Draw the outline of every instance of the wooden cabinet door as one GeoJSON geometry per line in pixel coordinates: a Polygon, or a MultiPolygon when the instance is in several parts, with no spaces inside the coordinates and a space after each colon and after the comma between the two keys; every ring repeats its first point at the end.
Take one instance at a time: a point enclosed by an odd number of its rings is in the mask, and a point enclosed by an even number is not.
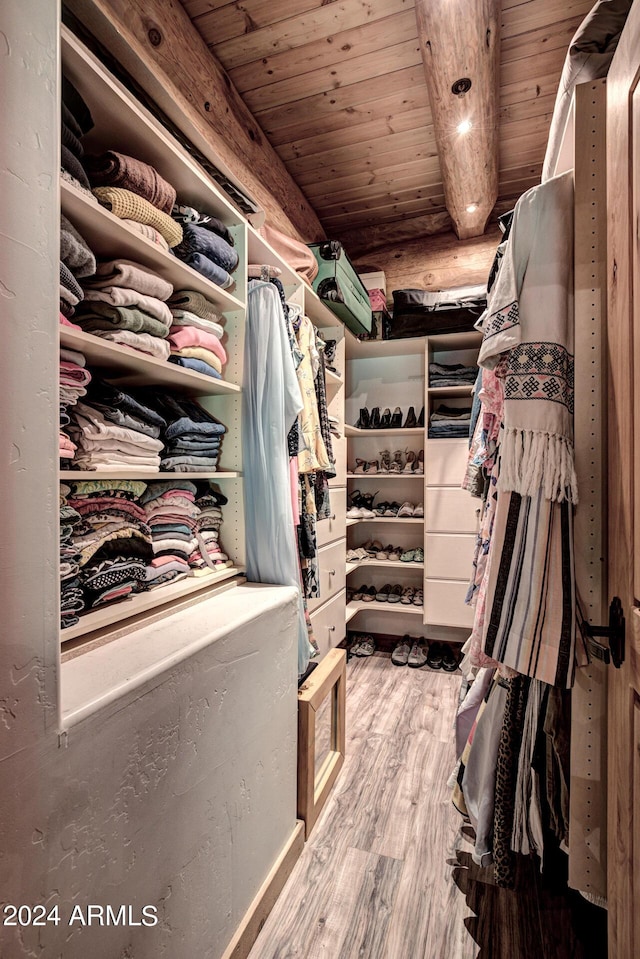
{"type": "Polygon", "coordinates": [[[608,864],[609,959],[636,959],[640,954],[640,384],[640,2],[633,5],[607,80],[608,342],[609,596],[620,596],[626,617],[626,659],[620,670],[609,667],[608,832],[607,848],[608,864]]]}

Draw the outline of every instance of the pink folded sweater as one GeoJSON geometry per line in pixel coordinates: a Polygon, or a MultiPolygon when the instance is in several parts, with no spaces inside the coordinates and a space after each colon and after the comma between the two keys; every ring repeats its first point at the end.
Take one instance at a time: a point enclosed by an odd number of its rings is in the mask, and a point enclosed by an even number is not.
{"type": "Polygon", "coordinates": [[[172,326],[170,334],[168,339],[174,349],[179,350],[190,347],[201,347],[209,350],[217,356],[223,364],[227,362],[227,354],[219,339],[213,334],[204,331],[194,327],[176,327],[172,326]]]}

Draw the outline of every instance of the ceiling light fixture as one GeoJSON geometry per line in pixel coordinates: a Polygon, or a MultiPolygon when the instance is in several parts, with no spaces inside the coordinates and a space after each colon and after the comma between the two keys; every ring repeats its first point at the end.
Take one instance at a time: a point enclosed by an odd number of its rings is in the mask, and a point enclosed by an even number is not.
{"type": "Polygon", "coordinates": [[[468,119],[461,121],[457,126],[457,131],[461,134],[465,134],[469,133],[472,128],[472,122],[468,119]]]}
{"type": "Polygon", "coordinates": [[[478,207],[476,203],[470,203],[466,208],[466,212],[471,213],[469,214],[475,213],[478,207]]]}

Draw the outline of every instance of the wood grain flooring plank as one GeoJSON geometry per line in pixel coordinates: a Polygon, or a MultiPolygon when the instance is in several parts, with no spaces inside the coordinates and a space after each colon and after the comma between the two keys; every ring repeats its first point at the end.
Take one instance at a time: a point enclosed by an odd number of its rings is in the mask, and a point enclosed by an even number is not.
{"type": "Polygon", "coordinates": [[[515,891],[496,888],[491,869],[481,869],[472,862],[473,835],[452,805],[447,782],[455,760],[452,729],[460,683],[460,677],[435,671],[392,667],[387,655],[377,654],[368,659],[352,660],[347,667],[347,755],[340,778],[301,856],[251,952],[249,959],[591,959],[576,939],[565,895],[553,890],[540,891],[536,862],[522,859],[518,864],[519,888],[515,891]]]}

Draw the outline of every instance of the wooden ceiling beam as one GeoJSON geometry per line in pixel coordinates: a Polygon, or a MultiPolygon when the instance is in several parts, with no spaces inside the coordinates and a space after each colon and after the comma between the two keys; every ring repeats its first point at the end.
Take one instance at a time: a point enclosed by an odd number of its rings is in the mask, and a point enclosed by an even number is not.
{"type": "Polygon", "coordinates": [[[442,173],[447,207],[459,239],[482,235],[498,195],[498,140],[501,0],[416,0],[415,6],[418,33],[442,173]],[[464,95],[456,96],[451,87],[461,79],[471,79],[471,87],[464,95]],[[458,124],[470,121],[472,126],[468,133],[458,133],[458,124]]]}
{"type": "Polygon", "coordinates": [[[76,17],[121,64],[172,120],[212,162],[220,162],[234,171],[247,190],[263,207],[269,222],[287,234],[308,242],[324,238],[323,229],[315,213],[236,90],[218,61],[207,47],[181,5],[160,0],[67,0],[67,4],[76,17]]]}

